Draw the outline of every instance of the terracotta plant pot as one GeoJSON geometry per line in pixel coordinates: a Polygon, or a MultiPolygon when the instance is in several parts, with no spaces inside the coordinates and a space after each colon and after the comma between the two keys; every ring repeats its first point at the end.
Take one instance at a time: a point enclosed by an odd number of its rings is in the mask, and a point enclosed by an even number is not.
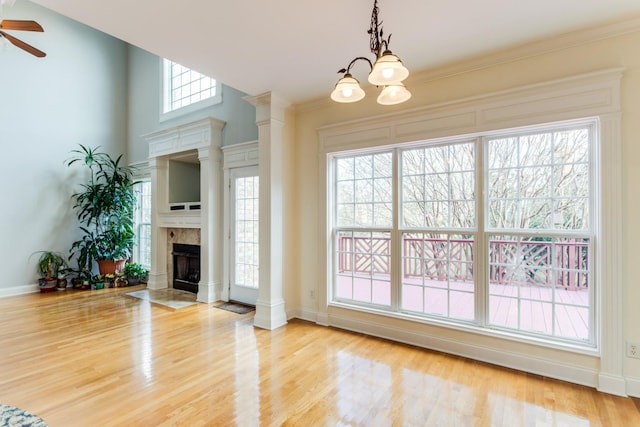
{"type": "Polygon", "coordinates": [[[99,273],[103,276],[107,274],[114,274],[122,271],[125,265],[126,260],[101,260],[97,261],[99,269],[99,273]]]}

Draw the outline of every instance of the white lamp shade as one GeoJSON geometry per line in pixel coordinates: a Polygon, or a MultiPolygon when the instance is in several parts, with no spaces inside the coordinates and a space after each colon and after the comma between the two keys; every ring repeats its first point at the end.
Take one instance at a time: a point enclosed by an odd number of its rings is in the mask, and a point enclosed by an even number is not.
{"type": "Polygon", "coordinates": [[[346,103],[356,102],[364,98],[365,94],[364,90],[360,86],[358,81],[349,74],[345,74],[345,76],[338,81],[333,92],[331,94],[331,99],[337,102],[346,103]]]}
{"type": "Polygon", "coordinates": [[[400,59],[389,51],[385,51],[376,61],[368,78],[369,83],[378,86],[385,86],[399,83],[408,77],[409,73],[408,69],[403,65],[400,59]]]}
{"type": "Polygon", "coordinates": [[[377,102],[382,105],[392,105],[399,104],[406,101],[410,99],[412,95],[401,82],[393,85],[389,85],[385,87],[377,98],[377,102]]]}

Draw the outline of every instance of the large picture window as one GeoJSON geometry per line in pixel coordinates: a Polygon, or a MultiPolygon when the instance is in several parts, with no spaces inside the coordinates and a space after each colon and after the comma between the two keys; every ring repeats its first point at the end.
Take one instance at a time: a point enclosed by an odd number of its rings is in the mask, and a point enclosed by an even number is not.
{"type": "Polygon", "coordinates": [[[401,316],[415,316],[545,339],[595,347],[594,282],[592,250],[594,228],[591,214],[595,198],[591,176],[596,121],[581,121],[488,133],[475,137],[422,142],[374,151],[331,155],[333,188],[331,193],[333,249],[332,302],[388,311],[401,316]]]}

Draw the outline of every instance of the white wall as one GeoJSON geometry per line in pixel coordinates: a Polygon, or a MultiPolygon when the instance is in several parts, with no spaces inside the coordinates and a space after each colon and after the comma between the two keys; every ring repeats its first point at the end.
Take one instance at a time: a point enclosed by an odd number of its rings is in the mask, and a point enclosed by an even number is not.
{"type": "Polygon", "coordinates": [[[0,170],[0,222],[2,229],[0,240],[0,257],[3,261],[3,278],[0,282],[0,296],[33,288],[37,278],[36,266],[37,256],[29,257],[32,253],[41,250],[54,250],[67,254],[71,243],[77,236],[77,228],[70,201],[74,179],[64,162],[78,143],[101,146],[110,153],[125,153],[126,139],[127,48],[124,43],[26,1],[17,1],[15,7],[4,9],[4,19],[34,19],[44,27],[45,33],[11,32],[15,36],[47,53],[45,58],[39,59],[13,46],[0,52],[0,145],[2,152],[2,166],[0,170]]]}
{"type": "MultiPolygon", "coordinates": [[[[637,308],[640,298],[636,267],[639,263],[640,224],[636,218],[640,208],[640,194],[637,183],[640,179],[640,145],[638,141],[640,131],[640,61],[640,23],[630,31],[628,26],[617,36],[606,38],[602,34],[615,34],[615,26],[606,31],[575,34],[562,40],[549,40],[480,58],[474,58],[436,70],[413,74],[406,82],[414,97],[405,104],[388,108],[375,105],[376,90],[368,90],[366,98],[361,103],[340,105],[321,100],[298,107],[296,118],[296,151],[294,164],[297,189],[296,195],[297,239],[288,252],[286,262],[298,267],[296,279],[286,286],[299,288],[299,306],[292,313],[310,319],[318,312],[318,298],[313,298],[310,293],[324,292],[325,286],[317,279],[323,275],[318,272],[325,255],[321,251],[323,234],[318,231],[320,220],[319,190],[318,128],[351,120],[368,119],[381,115],[430,106],[512,88],[610,68],[623,67],[622,92],[622,189],[623,205],[622,218],[623,238],[622,281],[608,285],[622,288],[624,302],[623,319],[624,340],[640,343],[640,312],[637,308]]],[[[396,339],[402,340],[408,329],[417,334],[427,331],[433,332],[433,326],[416,324],[412,325],[380,316],[359,314],[353,314],[354,322],[381,330],[394,331],[396,339]]],[[[624,348],[620,348],[617,355],[624,366],[627,393],[640,397],[640,360],[624,357],[624,348]]],[[[453,329],[442,328],[434,333],[443,339],[465,339],[470,338],[453,329]]],[[[521,352],[516,344],[499,343],[504,353],[521,352]]],[[[492,338],[480,336],[472,338],[480,345],[493,345],[492,338]]],[[[584,359],[584,365],[591,363],[591,369],[597,370],[597,363],[584,359]]],[[[409,67],[411,58],[403,58],[409,67]]],[[[293,304],[287,300],[287,307],[293,309],[293,304]]],[[[575,361],[585,357],[575,354],[575,361]]]]}

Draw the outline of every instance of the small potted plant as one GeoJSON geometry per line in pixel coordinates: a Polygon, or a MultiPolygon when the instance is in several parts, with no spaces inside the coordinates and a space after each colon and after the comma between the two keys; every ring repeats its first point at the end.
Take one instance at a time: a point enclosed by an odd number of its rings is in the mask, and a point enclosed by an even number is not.
{"type": "Polygon", "coordinates": [[[114,287],[114,283],[116,276],[116,274],[114,273],[107,273],[103,275],[105,288],[110,288],[114,287]]]}
{"type": "Polygon", "coordinates": [[[41,251],[39,259],[38,258],[37,268],[40,275],[38,282],[41,292],[47,292],[55,290],[58,280],[58,272],[64,268],[65,264],[65,259],[61,254],[50,251],[41,251]]]}
{"type": "Polygon", "coordinates": [[[119,287],[124,287],[128,286],[128,281],[126,277],[123,272],[119,272],[114,276],[116,276],[114,282],[114,287],[118,288],[119,287]]]}
{"type": "Polygon", "coordinates": [[[146,280],[148,272],[141,264],[133,262],[134,263],[127,263],[124,268],[123,272],[127,278],[128,284],[130,286],[136,285],[146,280]]]}
{"type": "Polygon", "coordinates": [[[66,290],[68,283],[67,275],[71,270],[70,268],[66,267],[59,269],[57,277],[57,284],[56,286],[57,290],[66,290]]]}

